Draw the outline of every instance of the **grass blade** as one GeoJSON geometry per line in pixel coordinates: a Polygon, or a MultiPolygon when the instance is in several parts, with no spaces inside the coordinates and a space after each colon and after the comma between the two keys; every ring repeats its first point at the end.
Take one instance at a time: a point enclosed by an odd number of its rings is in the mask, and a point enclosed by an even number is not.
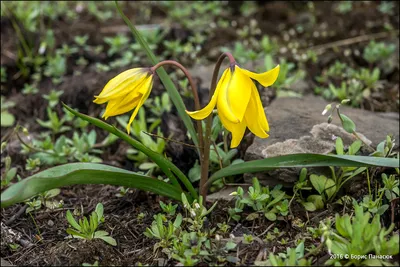
{"type": "MultiPolygon", "coordinates": [[[[198,141],[197,134],[192,121],[188,114],[185,112],[186,108],[185,107],[182,99],[179,92],[163,67],[157,68],[157,74],[158,74],[168,93],[168,94],[176,108],[180,117],[184,123],[189,132],[194,144],[197,146],[199,145],[198,141]]],[[[151,50],[149,46],[140,33],[125,15],[118,5],[117,1],[115,1],[116,6],[118,11],[123,19],[130,29],[135,38],[145,51],[152,65],[156,65],[159,61],[151,50]]]]}
{"type": "Polygon", "coordinates": [[[251,161],[237,164],[224,168],[216,172],[211,176],[206,185],[209,186],[215,181],[224,177],[238,174],[259,172],[263,171],[267,171],[279,168],[301,167],[322,167],[326,166],[347,167],[372,167],[370,166],[399,168],[399,159],[364,156],[334,155],[328,155],[305,153],[303,154],[296,154],[286,155],[264,159],[251,161]]]}

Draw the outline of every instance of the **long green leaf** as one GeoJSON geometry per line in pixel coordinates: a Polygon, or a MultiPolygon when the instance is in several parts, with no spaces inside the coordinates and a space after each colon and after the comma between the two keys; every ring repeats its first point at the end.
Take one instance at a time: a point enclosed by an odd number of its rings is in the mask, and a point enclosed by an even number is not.
{"type": "Polygon", "coordinates": [[[121,131],[115,127],[108,124],[100,120],[78,112],[74,110],[68,106],[66,104],[62,103],[65,108],[72,113],[82,119],[117,136],[145,154],[157,164],[161,169],[170,179],[172,183],[176,186],[180,187],[178,183],[174,174],[178,177],[185,186],[190,193],[193,199],[197,199],[198,197],[197,193],[190,181],[182,172],[179,168],[176,167],[173,163],[162,156],[162,155],[155,152],[147,147],[124,132],[121,131]]]}
{"type": "Polygon", "coordinates": [[[305,153],[303,154],[296,154],[286,155],[264,159],[251,161],[237,164],[224,168],[214,173],[207,182],[207,185],[211,185],[215,181],[224,177],[238,174],[259,172],[272,170],[278,168],[301,167],[321,167],[325,166],[348,167],[367,167],[374,166],[399,168],[399,159],[364,156],[334,155],[328,155],[305,153]]]}
{"type": "Polygon", "coordinates": [[[181,195],[182,191],[170,184],[150,177],[107,165],[91,163],[71,163],[50,168],[20,181],[12,185],[1,194],[1,208],[3,208],[21,202],[34,196],[42,192],[55,188],[77,184],[104,184],[117,185],[139,189],[153,192],[157,194],[166,196],[177,200],[181,200],[181,195]]]}
{"type": "MultiPolygon", "coordinates": [[[[161,67],[157,69],[157,74],[158,74],[168,93],[168,94],[176,108],[180,117],[184,123],[189,132],[194,143],[197,147],[199,145],[198,140],[197,134],[192,121],[188,115],[185,111],[186,109],[184,105],[183,101],[177,89],[171,79],[168,75],[164,68],[161,67]]],[[[152,65],[156,65],[159,61],[151,50],[145,39],[144,39],[140,33],[136,28],[125,15],[118,5],[117,1],[115,1],[116,6],[121,16],[130,29],[135,38],[145,51],[152,65]]]]}

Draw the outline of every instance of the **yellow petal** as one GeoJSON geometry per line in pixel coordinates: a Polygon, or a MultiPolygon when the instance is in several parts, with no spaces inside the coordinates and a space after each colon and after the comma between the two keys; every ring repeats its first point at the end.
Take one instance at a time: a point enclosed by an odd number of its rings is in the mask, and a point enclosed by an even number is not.
{"type": "Polygon", "coordinates": [[[230,69],[227,69],[227,75],[225,79],[223,80],[221,79],[218,83],[217,89],[219,87],[218,91],[217,108],[219,114],[223,114],[224,117],[229,121],[233,123],[238,123],[240,122],[239,118],[235,115],[232,109],[232,107],[228,97],[229,91],[232,87],[233,81],[233,75],[230,69]]]}
{"type": "MultiPolygon", "coordinates": [[[[252,92],[251,96],[246,112],[245,116],[245,120],[248,128],[249,128],[252,133],[261,138],[267,138],[268,134],[266,133],[267,129],[267,128],[264,127],[269,125],[264,123],[266,120],[266,118],[264,122],[265,115],[264,111],[260,112],[258,103],[256,98],[260,96],[253,94],[252,92]]],[[[253,90],[257,90],[254,84],[253,85],[253,90]]]]}
{"type": "Polygon", "coordinates": [[[238,123],[233,123],[228,120],[222,113],[218,112],[219,117],[221,121],[221,122],[226,129],[232,133],[232,138],[230,147],[233,148],[237,147],[242,139],[244,135],[246,129],[246,125],[244,119],[242,122],[238,123]]]}
{"type": "MultiPolygon", "coordinates": [[[[230,85],[227,92],[227,101],[230,108],[235,117],[241,122],[242,121],[250,99],[251,93],[251,86],[255,86],[253,82],[250,78],[239,71],[234,71],[230,85]]],[[[221,94],[218,98],[222,98],[221,94]]]]}
{"type": "Polygon", "coordinates": [[[255,85],[252,88],[252,95],[253,95],[256,102],[258,117],[258,121],[260,124],[261,128],[267,132],[269,131],[269,126],[268,121],[266,117],[265,111],[262,104],[258,91],[255,85]]]}
{"type": "Polygon", "coordinates": [[[202,109],[197,111],[193,111],[191,112],[186,110],[186,113],[194,119],[199,120],[201,120],[209,116],[209,115],[213,110],[217,102],[218,96],[221,89],[221,86],[225,84],[225,83],[230,80],[226,77],[229,76],[230,78],[230,74],[228,74],[229,69],[226,69],[223,73],[218,83],[215,91],[209,103],[202,109]]]}
{"type": "Polygon", "coordinates": [[[143,79],[143,82],[139,85],[133,91],[129,92],[121,97],[117,98],[110,99],[109,98],[105,113],[102,115],[106,119],[111,116],[116,116],[127,112],[135,108],[137,104],[138,104],[140,100],[142,95],[144,94],[146,90],[151,90],[151,88],[148,88],[148,79],[152,80],[153,76],[149,76],[145,79],[143,79]]]}
{"type": "Polygon", "coordinates": [[[123,72],[108,82],[101,93],[98,95],[94,101],[95,103],[100,104],[107,102],[108,100],[117,98],[127,94],[128,93],[133,91],[140,86],[144,82],[146,78],[151,77],[148,72],[143,69],[134,69],[123,72]]]}
{"type": "Polygon", "coordinates": [[[104,112],[103,117],[106,119],[111,116],[115,116],[128,112],[132,110],[136,107],[140,100],[142,95],[141,94],[133,95],[133,94],[129,96],[128,95],[123,98],[113,99],[108,102],[105,113],[104,112]]]}
{"type": "Polygon", "coordinates": [[[280,67],[278,64],[275,68],[266,72],[259,74],[243,69],[237,66],[235,66],[235,69],[239,69],[242,73],[253,79],[258,81],[259,83],[265,87],[267,87],[273,84],[276,80],[278,78],[280,67]]]}
{"type": "Polygon", "coordinates": [[[135,109],[132,114],[126,127],[126,129],[129,135],[130,131],[131,125],[137,114],[140,108],[144,103],[146,101],[150,94],[153,82],[153,79],[147,79],[146,81],[146,85],[143,86],[143,88],[141,88],[141,92],[143,92],[142,96],[135,109]],[[144,89],[147,88],[147,90],[144,89]]]}
{"type": "Polygon", "coordinates": [[[118,84],[127,79],[130,77],[135,76],[143,72],[143,69],[141,68],[135,68],[124,71],[113,78],[106,84],[104,88],[100,94],[105,94],[109,92],[118,85],[118,84]]]}

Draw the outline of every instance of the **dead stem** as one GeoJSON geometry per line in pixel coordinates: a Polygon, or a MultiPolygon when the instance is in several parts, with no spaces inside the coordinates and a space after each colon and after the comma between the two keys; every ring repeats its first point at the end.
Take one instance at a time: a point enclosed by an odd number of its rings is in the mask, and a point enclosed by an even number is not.
{"type": "Polygon", "coordinates": [[[322,53],[326,50],[335,47],[346,46],[357,43],[367,41],[374,39],[378,39],[387,37],[395,33],[396,35],[400,33],[397,29],[397,31],[383,32],[371,34],[362,35],[346,39],[333,42],[325,44],[314,46],[304,49],[307,50],[312,50],[318,53],[322,53]]]}

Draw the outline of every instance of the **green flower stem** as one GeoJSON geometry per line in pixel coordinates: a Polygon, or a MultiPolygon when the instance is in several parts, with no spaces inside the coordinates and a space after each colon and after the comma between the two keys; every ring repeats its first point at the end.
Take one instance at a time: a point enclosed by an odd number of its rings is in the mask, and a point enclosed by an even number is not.
{"type": "Polygon", "coordinates": [[[198,196],[197,193],[190,181],[182,172],[179,168],[176,167],[173,163],[166,159],[161,155],[153,151],[134,139],[124,132],[121,131],[115,127],[108,124],[100,120],[83,114],[76,111],[72,109],[68,106],[66,104],[62,103],[65,108],[73,114],[89,122],[94,125],[107,131],[117,136],[148,156],[150,158],[159,166],[168,177],[171,181],[171,183],[181,190],[181,187],[178,182],[174,174],[178,177],[185,186],[190,193],[193,198],[197,200],[198,196]]]}
{"type": "MultiPolygon", "coordinates": [[[[178,114],[184,123],[194,143],[197,147],[199,145],[199,141],[192,121],[188,114],[186,113],[184,104],[182,99],[178,91],[174,85],[171,79],[163,68],[158,68],[157,73],[165,87],[170,97],[178,112],[178,114]]],[[[127,25],[138,42],[142,47],[146,53],[152,65],[156,65],[159,61],[152,52],[147,43],[139,32],[125,15],[119,6],[117,1],[115,1],[116,7],[120,15],[127,25]]]]}
{"type": "MultiPolygon", "coordinates": [[[[204,151],[203,149],[204,154],[203,161],[201,165],[200,191],[200,195],[204,198],[203,199],[205,203],[206,199],[208,188],[206,184],[208,179],[209,169],[209,157],[210,153],[211,135],[211,130],[213,118],[213,114],[212,111],[206,119],[206,128],[204,144],[204,151]]],[[[230,61],[230,67],[233,68],[236,63],[233,57],[230,53],[226,52],[219,57],[215,66],[212,78],[209,95],[210,102],[216,88],[218,76],[221,65],[226,56],[230,61]]]]}
{"type": "MultiPolygon", "coordinates": [[[[184,73],[188,80],[193,94],[194,99],[195,107],[196,110],[200,110],[200,102],[199,100],[197,87],[192,78],[192,77],[189,72],[184,66],[177,62],[172,60],[166,60],[158,63],[150,69],[152,70],[150,71],[155,71],[160,67],[164,66],[165,65],[170,65],[174,66],[178,68],[184,73]]],[[[200,161],[202,164],[203,158],[203,132],[202,125],[201,121],[197,121],[197,128],[199,144],[199,155],[200,161]]]]}

